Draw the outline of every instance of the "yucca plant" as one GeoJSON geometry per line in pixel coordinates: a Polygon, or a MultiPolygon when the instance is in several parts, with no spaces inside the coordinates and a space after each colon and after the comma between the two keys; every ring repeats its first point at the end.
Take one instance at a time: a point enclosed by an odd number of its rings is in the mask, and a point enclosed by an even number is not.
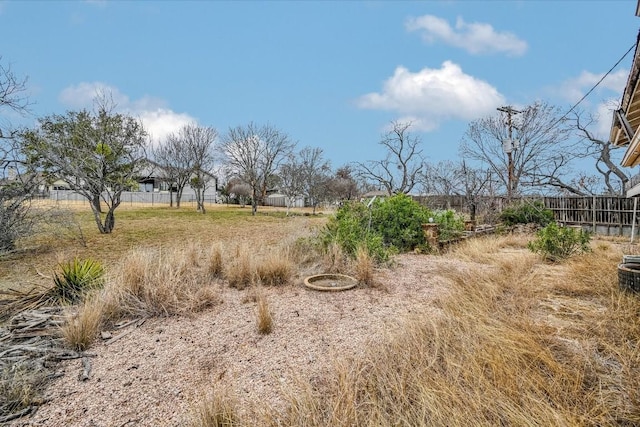
{"type": "Polygon", "coordinates": [[[81,300],[84,294],[90,290],[100,288],[104,283],[103,277],[105,272],[103,267],[98,261],[91,259],[82,260],[75,258],[74,260],[59,265],[60,271],[53,274],[54,287],[51,291],[53,297],[59,301],[65,303],[75,303],[81,300]]]}

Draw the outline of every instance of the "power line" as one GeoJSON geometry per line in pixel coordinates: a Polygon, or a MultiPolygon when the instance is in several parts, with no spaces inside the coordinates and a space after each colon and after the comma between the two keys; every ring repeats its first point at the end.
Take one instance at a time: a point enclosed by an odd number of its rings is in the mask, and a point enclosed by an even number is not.
{"type": "Polygon", "coordinates": [[[556,124],[564,119],[585,99],[590,95],[609,74],[617,67],[636,46],[637,42],[636,41],[626,52],[600,79],[579,101],[575,104],[559,119],[551,126],[552,128],[556,124]]]}

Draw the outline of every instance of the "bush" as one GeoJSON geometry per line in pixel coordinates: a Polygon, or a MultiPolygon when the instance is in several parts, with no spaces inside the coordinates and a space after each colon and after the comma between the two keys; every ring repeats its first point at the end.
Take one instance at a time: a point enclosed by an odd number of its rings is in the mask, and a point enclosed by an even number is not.
{"type": "Polygon", "coordinates": [[[536,239],[528,243],[528,248],[532,251],[540,254],[546,259],[552,261],[560,261],[574,255],[589,251],[590,234],[582,230],[578,230],[567,227],[559,227],[554,221],[536,233],[536,239]]]}
{"type": "Polygon", "coordinates": [[[409,251],[418,246],[424,245],[426,241],[422,228],[422,224],[426,223],[431,215],[430,211],[415,201],[409,196],[402,194],[398,194],[379,202],[375,203],[372,207],[372,222],[371,227],[378,231],[386,245],[395,247],[398,251],[409,251]]]}
{"type": "Polygon", "coordinates": [[[332,243],[337,243],[348,256],[355,257],[357,248],[362,245],[366,248],[374,259],[378,262],[383,262],[387,260],[390,254],[389,249],[385,247],[382,236],[378,233],[376,228],[371,224],[372,218],[372,212],[362,203],[355,203],[344,204],[337,212],[335,216],[330,219],[326,227],[320,237],[321,243],[325,250],[330,247],[332,243]]]}
{"type": "Polygon", "coordinates": [[[530,202],[524,201],[517,204],[505,208],[500,215],[500,219],[505,225],[509,226],[517,224],[525,224],[534,223],[544,227],[554,221],[554,216],[551,210],[545,208],[541,201],[530,202]]]}
{"type": "Polygon", "coordinates": [[[460,237],[464,230],[465,226],[463,217],[452,210],[447,210],[443,211],[438,211],[433,214],[434,222],[438,224],[439,235],[438,240],[443,241],[451,240],[460,237]]]}
{"type": "Polygon", "coordinates": [[[104,283],[103,279],[104,273],[104,269],[100,263],[92,259],[80,260],[76,257],[74,260],[60,266],[60,272],[54,273],[54,287],[52,291],[53,297],[64,303],[74,303],[80,301],[84,295],[90,290],[100,288],[104,283]]]}

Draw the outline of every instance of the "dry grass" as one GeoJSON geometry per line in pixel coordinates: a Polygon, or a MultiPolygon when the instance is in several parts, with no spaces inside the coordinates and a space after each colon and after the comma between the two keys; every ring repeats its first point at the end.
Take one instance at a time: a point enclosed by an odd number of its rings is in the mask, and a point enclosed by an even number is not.
{"type": "Polygon", "coordinates": [[[356,256],[354,264],[355,276],[359,283],[369,286],[371,286],[374,284],[373,279],[373,275],[374,271],[375,263],[369,252],[365,246],[359,246],[356,252],[356,256]]]}
{"type": "Polygon", "coordinates": [[[264,335],[269,334],[272,332],[274,324],[273,317],[271,313],[268,301],[266,296],[262,290],[258,288],[255,293],[256,301],[257,304],[256,309],[256,323],[257,329],[259,333],[264,335]]]}
{"type": "Polygon", "coordinates": [[[103,313],[104,303],[96,296],[90,296],[79,309],[77,313],[68,317],[65,323],[61,328],[62,335],[69,346],[76,350],[83,351],[90,347],[99,332],[103,317],[103,313]]]}
{"type": "Polygon", "coordinates": [[[223,254],[224,250],[222,245],[219,243],[215,243],[211,248],[208,257],[207,264],[208,272],[212,278],[217,278],[222,276],[223,272],[224,263],[223,262],[223,254]]]}
{"type": "Polygon", "coordinates": [[[327,426],[514,425],[638,425],[640,421],[640,392],[636,384],[640,371],[640,323],[637,296],[619,292],[615,279],[615,267],[621,254],[611,247],[599,247],[592,253],[575,258],[565,265],[550,267],[540,262],[536,256],[523,249],[517,250],[523,243],[498,237],[483,239],[484,252],[473,240],[453,251],[466,257],[470,263],[438,272],[450,279],[451,292],[438,301],[439,315],[426,311],[403,320],[382,340],[369,348],[364,357],[340,363],[332,374],[320,381],[300,383],[301,392],[288,396],[289,406],[285,412],[269,414],[267,425],[327,426]]]}
{"type": "Polygon", "coordinates": [[[158,316],[178,314],[201,310],[222,302],[210,280],[210,273],[204,262],[200,259],[203,253],[191,247],[185,248],[157,249],[152,248],[135,250],[125,257],[120,265],[109,278],[102,295],[105,317],[114,319],[125,316],[158,316]]]}
{"type": "Polygon", "coordinates": [[[257,276],[262,284],[266,286],[279,286],[286,285],[290,283],[293,275],[294,267],[287,250],[276,250],[271,252],[261,260],[256,267],[257,276]]]}
{"type": "Polygon", "coordinates": [[[331,242],[323,255],[323,263],[326,272],[333,273],[342,273],[346,272],[348,263],[347,261],[347,257],[342,248],[337,242],[331,242]]]}
{"type": "Polygon", "coordinates": [[[234,257],[225,264],[224,277],[230,286],[237,289],[242,290],[249,287],[254,284],[256,277],[256,271],[252,261],[252,254],[247,247],[238,245],[235,250],[234,257]]]}
{"type": "Polygon", "coordinates": [[[237,413],[237,405],[233,396],[223,388],[218,387],[205,398],[195,410],[190,425],[192,427],[232,427],[240,425],[237,413]]]}

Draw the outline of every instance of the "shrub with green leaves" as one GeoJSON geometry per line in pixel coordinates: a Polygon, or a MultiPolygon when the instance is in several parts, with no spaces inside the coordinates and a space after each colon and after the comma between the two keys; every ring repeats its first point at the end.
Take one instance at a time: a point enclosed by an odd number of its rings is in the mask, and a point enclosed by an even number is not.
{"type": "Polygon", "coordinates": [[[465,229],[464,218],[462,215],[458,214],[453,210],[449,209],[450,210],[438,211],[433,213],[434,222],[438,224],[438,229],[439,235],[438,240],[443,241],[448,241],[460,237],[465,229]]]}
{"type": "Polygon", "coordinates": [[[59,265],[60,272],[54,272],[54,287],[51,292],[53,297],[64,303],[74,303],[80,301],[85,294],[90,290],[100,288],[103,284],[104,268],[99,262],[92,259],[81,260],[76,258],[72,261],[59,265]]]}
{"type": "Polygon", "coordinates": [[[575,255],[586,252],[590,250],[589,244],[591,236],[588,232],[568,227],[559,227],[554,221],[549,224],[536,233],[536,239],[528,243],[528,248],[532,251],[541,255],[546,259],[552,261],[560,261],[575,255]]]}
{"type": "Polygon", "coordinates": [[[412,250],[416,247],[425,244],[425,237],[422,228],[422,224],[427,223],[430,216],[431,212],[407,195],[403,194],[398,194],[386,199],[375,202],[372,206],[371,227],[381,235],[385,245],[394,247],[401,252],[412,250]]]}
{"type": "Polygon", "coordinates": [[[517,224],[527,224],[534,223],[544,227],[554,221],[554,216],[553,211],[545,208],[542,202],[538,201],[531,202],[523,201],[522,202],[509,206],[502,211],[500,215],[500,219],[505,225],[509,226],[517,224]]]}
{"type": "Polygon", "coordinates": [[[378,262],[383,262],[387,260],[390,253],[383,243],[383,238],[371,224],[372,216],[372,212],[362,202],[345,203],[337,212],[335,216],[329,219],[327,226],[321,234],[320,239],[323,247],[328,248],[332,242],[338,243],[346,254],[354,258],[359,245],[363,245],[378,262]]]}

